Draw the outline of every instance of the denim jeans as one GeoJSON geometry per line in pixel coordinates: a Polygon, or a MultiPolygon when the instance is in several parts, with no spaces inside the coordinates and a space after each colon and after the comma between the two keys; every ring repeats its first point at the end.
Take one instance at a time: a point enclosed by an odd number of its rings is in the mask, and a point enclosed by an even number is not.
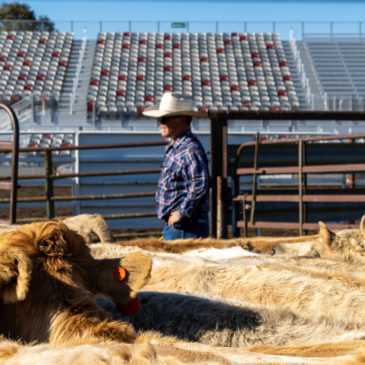
{"type": "Polygon", "coordinates": [[[209,219],[208,214],[204,216],[196,219],[181,222],[177,222],[174,226],[170,226],[166,223],[165,223],[162,234],[163,238],[162,239],[163,241],[180,239],[191,238],[200,238],[198,237],[204,238],[209,237],[209,219]]]}

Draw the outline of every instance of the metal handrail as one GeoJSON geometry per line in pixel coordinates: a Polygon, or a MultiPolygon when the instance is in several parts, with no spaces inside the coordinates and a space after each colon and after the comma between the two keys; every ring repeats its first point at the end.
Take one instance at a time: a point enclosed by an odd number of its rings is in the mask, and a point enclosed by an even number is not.
{"type": "MultiPolygon", "coordinates": [[[[155,174],[160,172],[160,169],[122,170],[95,172],[86,172],[59,174],[54,174],[53,170],[52,151],[76,150],[99,149],[129,148],[134,147],[162,146],[167,144],[166,140],[157,142],[140,142],[128,143],[106,144],[100,144],[76,146],[60,147],[24,148],[19,149],[20,152],[44,152],[45,166],[45,174],[19,175],[17,179],[28,180],[32,180],[45,179],[45,197],[27,197],[18,199],[18,202],[46,202],[47,210],[47,218],[51,219],[55,217],[54,203],[62,201],[97,200],[111,199],[134,198],[150,197],[154,196],[155,192],[109,194],[76,195],[60,196],[55,196],[53,183],[55,179],[63,179],[81,177],[108,176],[142,174],[155,174]]],[[[120,214],[108,215],[104,217],[109,219],[126,218],[133,218],[145,216],[147,217],[156,215],[156,213],[148,212],[146,213],[120,214]]],[[[28,218],[22,221],[29,222],[35,220],[42,220],[38,217],[36,218],[28,218]]],[[[8,180],[10,176],[0,176],[0,185],[3,180],[8,180]]],[[[8,203],[11,199],[0,199],[0,203],[8,203]]]]}
{"type": "Polygon", "coordinates": [[[12,224],[16,223],[16,214],[17,198],[18,176],[19,145],[19,125],[17,116],[12,108],[7,105],[3,103],[0,103],[0,109],[2,109],[9,115],[11,122],[13,131],[13,135],[12,142],[0,142],[0,149],[3,153],[8,151],[12,153],[12,166],[11,170],[10,183],[4,182],[0,188],[6,190],[10,190],[10,195],[9,218],[8,223],[12,224]]]}
{"type": "MultiPolygon", "coordinates": [[[[337,140],[347,140],[352,143],[357,139],[365,139],[365,134],[342,135],[323,137],[291,138],[271,141],[266,140],[259,142],[259,133],[255,142],[247,142],[239,146],[236,152],[236,159],[235,163],[236,167],[234,179],[235,179],[235,193],[234,202],[242,201],[244,206],[244,210],[246,210],[246,202],[251,202],[250,226],[255,227],[255,210],[257,201],[274,202],[298,202],[298,224],[299,234],[302,235],[304,227],[312,226],[306,222],[306,202],[364,202],[363,196],[363,192],[356,196],[349,194],[339,194],[336,190],[335,195],[329,194],[307,193],[307,173],[333,173],[337,172],[350,173],[361,171],[365,171],[365,163],[351,164],[328,163],[327,165],[308,165],[305,156],[305,149],[308,142],[332,141],[337,140]],[[256,178],[257,174],[271,174],[294,173],[298,174],[298,192],[295,194],[281,194],[275,193],[258,197],[256,189],[256,178]],[[270,167],[258,167],[258,150],[261,145],[279,145],[298,144],[298,159],[296,163],[288,166],[270,167]],[[252,192],[239,195],[239,177],[245,175],[253,175],[252,192]],[[249,147],[254,148],[254,159],[252,168],[239,168],[242,153],[249,147]]],[[[293,228],[294,224],[290,222],[282,222],[276,228],[293,228]]],[[[244,234],[247,235],[247,230],[248,224],[246,214],[244,214],[244,221],[241,225],[245,228],[244,234]]],[[[234,226],[238,225],[239,221],[235,221],[234,226]]],[[[266,226],[270,226],[269,221],[266,226]]],[[[234,229],[236,233],[236,226],[234,229]]]]}

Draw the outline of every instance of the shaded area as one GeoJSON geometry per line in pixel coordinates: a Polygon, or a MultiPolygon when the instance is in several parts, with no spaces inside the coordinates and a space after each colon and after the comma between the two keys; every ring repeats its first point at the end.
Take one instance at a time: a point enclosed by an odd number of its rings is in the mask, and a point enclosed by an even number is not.
{"type": "MultiPolygon", "coordinates": [[[[254,331],[261,325],[263,321],[260,314],[250,309],[233,306],[223,302],[215,301],[195,296],[172,293],[148,292],[140,292],[138,295],[140,301],[141,307],[140,311],[134,317],[127,317],[134,327],[136,331],[157,331],[164,335],[177,337],[184,340],[190,341],[199,342],[206,332],[221,332],[225,331],[230,332],[247,332],[247,334],[254,331]]],[[[115,310],[114,305],[103,298],[98,298],[96,302],[118,319],[124,318],[115,310]]]]}

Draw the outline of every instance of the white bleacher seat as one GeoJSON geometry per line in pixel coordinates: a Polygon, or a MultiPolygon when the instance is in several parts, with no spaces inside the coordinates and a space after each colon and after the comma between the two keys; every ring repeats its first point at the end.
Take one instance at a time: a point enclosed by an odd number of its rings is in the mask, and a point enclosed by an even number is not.
{"type": "Polygon", "coordinates": [[[197,109],[204,107],[219,109],[224,108],[242,109],[249,108],[263,108],[267,110],[273,107],[290,108],[298,105],[298,99],[285,57],[285,53],[278,34],[262,33],[160,33],[100,33],[98,37],[88,95],[88,100],[96,102],[103,106],[107,103],[109,110],[118,105],[118,110],[136,112],[158,101],[164,91],[181,91],[193,97],[197,109]],[[105,79],[105,83],[96,82],[105,79]]]}

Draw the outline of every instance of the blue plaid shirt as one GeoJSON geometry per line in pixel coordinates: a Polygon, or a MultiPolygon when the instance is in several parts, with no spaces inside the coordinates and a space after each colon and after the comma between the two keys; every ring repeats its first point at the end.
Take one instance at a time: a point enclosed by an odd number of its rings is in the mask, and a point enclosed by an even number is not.
{"type": "Polygon", "coordinates": [[[204,149],[200,142],[192,132],[189,130],[167,146],[164,159],[162,164],[161,173],[156,194],[157,215],[161,219],[167,219],[170,213],[177,210],[179,215],[180,220],[186,218],[198,217],[209,212],[209,196],[210,180],[208,162],[204,149]]]}

